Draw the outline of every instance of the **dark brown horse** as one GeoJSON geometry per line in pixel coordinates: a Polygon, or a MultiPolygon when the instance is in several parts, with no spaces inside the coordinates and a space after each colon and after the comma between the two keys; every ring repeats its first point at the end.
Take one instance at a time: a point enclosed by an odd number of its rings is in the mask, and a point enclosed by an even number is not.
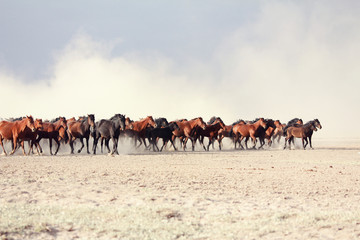
{"type": "MultiPolygon", "coordinates": [[[[225,129],[225,125],[221,118],[217,117],[218,118],[212,118],[207,124],[205,129],[204,130],[200,127],[198,126],[194,128],[195,134],[194,133],[195,142],[198,138],[200,143],[203,147],[205,151],[209,151],[209,146],[212,144],[214,150],[214,146],[213,144],[216,139],[217,139],[219,131],[222,129],[223,130],[225,129]],[[206,148],[203,142],[205,137],[209,138],[208,145],[206,148]]],[[[219,142],[219,148],[221,151],[221,147],[219,142]]]]}
{"type": "Polygon", "coordinates": [[[184,140],[183,145],[184,152],[186,148],[186,144],[189,138],[192,142],[192,151],[194,151],[195,147],[195,140],[193,135],[194,133],[193,129],[198,126],[204,130],[205,130],[206,126],[206,124],[201,117],[199,117],[188,121],[184,120],[175,121],[179,128],[178,130],[174,130],[173,133],[174,134],[172,138],[172,139],[174,143],[175,138],[179,136],[181,143],[183,139],[184,140]]]}
{"type": "Polygon", "coordinates": [[[21,146],[23,150],[23,154],[26,155],[24,147],[24,138],[26,133],[30,128],[30,131],[35,132],[36,130],[34,123],[33,117],[31,116],[27,116],[20,120],[13,122],[5,121],[1,121],[0,124],[0,143],[3,149],[3,154],[7,154],[4,147],[3,142],[4,138],[6,140],[12,140],[13,144],[13,148],[11,153],[9,154],[14,154],[14,153],[17,148],[18,140],[20,141],[21,146]]]}
{"type": "MultiPolygon", "coordinates": [[[[47,122],[43,122],[43,127],[41,128],[43,129],[38,131],[38,137],[36,140],[37,143],[39,143],[41,139],[49,139],[49,144],[50,154],[53,155],[52,150],[52,140],[56,141],[57,147],[54,154],[56,155],[58,152],[60,146],[60,142],[61,140],[65,140],[67,138],[66,133],[67,126],[67,122],[65,117],[60,117],[50,122],[46,121],[47,122]]],[[[41,154],[43,151],[39,144],[41,154]]]]}
{"type": "Polygon", "coordinates": [[[256,139],[258,136],[261,129],[261,128],[266,129],[267,125],[266,120],[265,122],[264,118],[260,118],[253,123],[249,123],[245,124],[242,122],[238,123],[233,126],[231,131],[234,135],[234,146],[236,150],[236,143],[239,142],[241,148],[243,149],[243,145],[242,147],[241,141],[245,138],[245,143],[246,149],[248,149],[247,142],[250,137],[253,140],[254,144],[253,148],[255,148],[257,140],[256,139]]]}
{"type": "Polygon", "coordinates": [[[95,117],[93,114],[89,114],[86,118],[85,116],[82,120],[73,121],[73,120],[67,122],[67,130],[69,138],[69,142],[71,149],[71,154],[75,153],[74,152],[73,142],[78,138],[80,139],[82,145],[80,149],[79,148],[78,153],[80,153],[84,147],[84,143],[83,140],[85,137],[87,149],[87,153],[90,154],[88,140],[89,142],[90,133],[93,133],[95,130],[95,117]]]}
{"type": "Polygon", "coordinates": [[[309,139],[311,149],[312,147],[311,139],[313,132],[313,131],[317,131],[317,127],[321,129],[322,127],[318,119],[315,119],[315,120],[307,122],[306,124],[302,125],[295,126],[291,126],[287,128],[285,134],[284,132],[284,136],[286,136],[284,149],[286,149],[287,143],[288,141],[289,145],[289,149],[291,149],[291,142],[292,142],[294,138],[301,138],[304,151],[308,143],[308,137],[309,139]]]}

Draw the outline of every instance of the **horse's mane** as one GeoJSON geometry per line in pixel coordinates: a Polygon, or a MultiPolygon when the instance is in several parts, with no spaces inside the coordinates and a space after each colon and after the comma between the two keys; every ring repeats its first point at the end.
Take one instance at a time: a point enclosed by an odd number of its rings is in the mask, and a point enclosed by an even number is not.
{"type": "Polygon", "coordinates": [[[125,115],[119,114],[115,114],[114,116],[109,119],[110,120],[115,120],[119,118],[122,119],[122,118],[125,119],[125,115]]]}
{"type": "Polygon", "coordinates": [[[213,123],[214,123],[217,118],[218,117],[214,116],[212,117],[211,117],[209,121],[206,123],[209,125],[213,123]]]}
{"type": "Polygon", "coordinates": [[[26,117],[18,117],[16,118],[11,118],[7,119],[7,121],[12,122],[19,121],[23,119],[24,118],[26,117]]]}
{"type": "Polygon", "coordinates": [[[291,120],[287,123],[287,125],[291,125],[296,124],[297,121],[301,120],[301,121],[303,120],[299,118],[295,118],[291,120]]]}
{"type": "Polygon", "coordinates": [[[201,118],[202,120],[202,117],[197,117],[190,120],[191,121],[201,118]]]}
{"type": "Polygon", "coordinates": [[[57,118],[50,120],[52,121],[44,120],[47,122],[54,123],[58,121],[59,120],[61,119],[59,118],[64,118],[66,121],[66,118],[64,117],[57,117],[57,118]]]}
{"type": "Polygon", "coordinates": [[[240,119],[238,120],[231,125],[233,126],[241,122],[247,122],[242,119],[240,119]]]}

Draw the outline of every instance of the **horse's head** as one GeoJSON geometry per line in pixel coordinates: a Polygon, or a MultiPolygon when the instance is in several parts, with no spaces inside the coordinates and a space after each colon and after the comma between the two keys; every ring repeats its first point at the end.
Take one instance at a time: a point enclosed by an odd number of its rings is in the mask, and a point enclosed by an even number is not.
{"type": "Polygon", "coordinates": [[[168,125],[169,127],[172,131],[178,130],[179,132],[180,128],[176,122],[172,122],[168,125]]]}
{"type": "Polygon", "coordinates": [[[119,121],[119,122],[121,130],[125,130],[126,125],[125,120],[125,116],[120,114],[118,115],[119,121]]]}
{"type": "Polygon", "coordinates": [[[131,121],[129,117],[126,117],[125,120],[125,130],[126,128],[129,129],[133,129],[133,124],[131,123],[133,123],[132,119],[131,121]]]}
{"type": "Polygon", "coordinates": [[[200,117],[196,119],[198,126],[202,128],[204,131],[206,128],[206,124],[203,120],[202,117],[200,117]]]}
{"type": "Polygon", "coordinates": [[[317,131],[317,128],[315,122],[312,122],[310,126],[310,129],[314,131],[317,131]]]}
{"type": "Polygon", "coordinates": [[[37,130],[42,130],[43,128],[43,123],[42,119],[37,119],[34,121],[34,125],[36,129],[37,130]]]}
{"type": "Polygon", "coordinates": [[[59,117],[59,121],[58,119],[59,123],[59,125],[65,128],[64,129],[68,128],[67,127],[67,121],[65,117],[59,117]]]}
{"type": "Polygon", "coordinates": [[[156,119],[155,120],[156,125],[157,123],[157,128],[166,127],[169,125],[169,124],[166,118],[158,118],[156,119]]]}
{"type": "Polygon", "coordinates": [[[225,125],[221,118],[219,117],[217,117],[214,121],[214,123],[218,123],[219,124],[221,128],[225,130],[225,125]]]}
{"type": "Polygon", "coordinates": [[[282,130],[283,128],[283,124],[280,124],[282,123],[278,120],[276,120],[275,122],[274,120],[274,125],[275,125],[277,129],[282,130]]]}
{"type": "Polygon", "coordinates": [[[264,118],[260,118],[258,121],[261,127],[263,127],[265,130],[267,127],[267,123],[268,125],[267,120],[266,122],[264,118]]]}
{"type": "Polygon", "coordinates": [[[26,126],[31,129],[32,132],[35,132],[36,130],[36,129],[33,118],[32,116],[26,116],[26,126]]]}
{"type": "Polygon", "coordinates": [[[149,126],[150,125],[152,127],[156,128],[157,126],[157,125],[154,120],[152,116],[149,116],[145,119],[149,126]]]}
{"type": "Polygon", "coordinates": [[[303,120],[302,119],[298,119],[296,122],[296,124],[299,124],[303,125],[303,120]]]}
{"type": "Polygon", "coordinates": [[[94,114],[88,114],[87,121],[90,126],[90,132],[93,132],[91,133],[95,132],[96,127],[95,124],[95,118],[94,114]]]}
{"type": "Polygon", "coordinates": [[[322,128],[322,127],[319,120],[317,119],[315,119],[314,122],[315,122],[315,126],[320,129],[322,128]]]}

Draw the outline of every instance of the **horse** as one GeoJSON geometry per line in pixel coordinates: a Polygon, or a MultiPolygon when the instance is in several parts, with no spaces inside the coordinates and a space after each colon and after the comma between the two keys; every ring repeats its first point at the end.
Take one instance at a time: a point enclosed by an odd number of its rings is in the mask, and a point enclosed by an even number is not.
{"type": "Polygon", "coordinates": [[[184,152],[186,148],[186,144],[189,138],[192,142],[192,151],[194,151],[195,147],[195,140],[193,135],[191,135],[195,132],[191,131],[196,127],[198,126],[204,130],[205,130],[206,126],[206,124],[201,117],[199,117],[188,121],[184,120],[179,121],[175,121],[179,127],[179,130],[174,130],[173,133],[174,134],[172,138],[172,139],[174,143],[175,138],[178,137],[180,138],[180,142],[182,142],[183,137],[184,138],[183,147],[184,152]]]}
{"type": "MultiPolygon", "coordinates": [[[[200,127],[198,126],[194,128],[195,134],[195,142],[198,138],[200,143],[203,147],[205,151],[209,151],[209,147],[211,143],[212,145],[214,150],[214,146],[213,144],[215,140],[218,136],[219,130],[222,129],[224,130],[225,126],[224,122],[219,117],[217,118],[214,117],[210,119],[210,120],[207,124],[205,129],[204,130],[200,127]],[[207,147],[206,148],[203,142],[205,137],[208,137],[209,141],[207,147]]],[[[219,142],[219,148],[221,151],[221,147],[219,142]]]]}
{"type": "Polygon", "coordinates": [[[304,151],[306,147],[308,143],[307,137],[308,138],[309,138],[310,143],[310,147],[312,148],[311,139],[313,132],[313,131],[317,131],[317,127],[318,125],[320,129],[322,127],[321,126],[320,122],[316,119],[317,120],[310,121],[303,125],[295,126],[291,126],[286,129],[286,132],[284,132],[284,136],[286,136],[285,141],[284,149],[286,149],[287,142],[288,140],[289,145],[289,149],[291,149],[291,143],[294,138],[301,138],[302,140],[303,147],[304,151]]]}
{"type": "Polygon", "coordinates": [[[166,118],[158,118],[154,120],[156,121],[155,122],[157,126],[157,128],[166,127],[169,125],[169,124],[166,118]]]}
{"type": "Polygon", "coordinates": [[[67,131],[69,138],[69,142],[71,149],[71,154],[74,154],[74,150],[73,143],[78,137],[80,140],[82,145],[80,149],[79,148],[78,153],[80,153],[84,147],[84,143],[83,140],[85,137],[87,149],[87,153],[90,154],[89,150],[89,146],[88,140],[89,142],[90,133],[94,134],[93,133],[95,130],[95,117],[93,114],[89,114],[86,118],[85,116],[82,120],[72,121],[74,120],[68,121],[67,126],[67,131]]]}
{"type": "Polygon", "coordinates": [[[272,144],[272,138],[276,131],[278,132],[282,130],[283,127],[280,121],[278,120],[266,119],[267,125],[267,130],[264,131],[264,135],[262,136],[262,140],[263,142],[265,138],[266,139],[268,140],[268,146],[270,147],[272,144]]]}
{"type": "Polygon", "coordinates": [[[141,146],[141,145],[143,142],[147,150],[148,148],[145,138],[146,138],[147,129],[148,127],[152,127],[156,128],[157,126],[152,116],[147,116],[147,117],[138,121],[133,122],[132,125],[132,129],[134,133],[135,139],[135,148],[136,146],[136,142],[138,139],[140,143],[138,147],[137,145],[137,148],[141,146]]]}
{"type": "Polygon", "coordinates": [[[167,127],[155,128],[151,129],[149,133],[150,137],[150,141],[153,146],[153,151],[155,151],[155,146],[158,152],[159,151],[161,152],[168,141],[170,141],[176,152],[177,150],[172,139],[173,133],[173,131],[178,130],[179,130],[179,126],[174,122],[173,122],[167,125],[167,127]],[[159,149],[157,145],[157,141],[160,137],[163,141],[163,144],[160,150],[159,149]]]}
{"type": "MultiPolygon", "coordinates": [[[[260,131],[267,128],[267,124],[264,118],[260,118],[253,123],[249,123],[245,124],[244,122],[240,122],[240,123],[234,125],[231,130],[231,133],[234,134],[234,146],[236,150],[236,144],[239,140],[240,148],[244,149],[241,143],[241,142],[245,137],[245,143],[246,149],[248,149],[247,142],[250,137],[253,140],[254,144],[253,148],[255,148],[257,140],[256,139],[258,136],[260,131]]],[[[262,147],[262,146],[263,145],[259,146],[262,147]]]]}
{"type": "Polygon", "coordinates": [[[28,155],[30,155],[31,150],[34,154],[33,149],[33,145],[37,146],[36,147],[37,153],[39,156],[40,154],[39,150],[41,149],[40,145],[36,140],[37,137],[40,130],[41,131],[43,128],[43,123],[42,119],[35,119],[34,121],[35,131],[33,131],[29,128],[26,128],[24,132],[23,140],[29,142],[29,148],[28,155]]]}
{"type": "Polygon", "coordinates": [[[222,141],[225,137],[230,138],[233,142],[234,140],[233,132],[231,130],[233,126],[239,123],[241,123],[246,124],[244,120],[240,119],[239,120],[235,122],[231,125],[225,125],[225,127],[224,128],[219,130],[218,137],[218,141],[220,150],[221,150],[222,142],[222,141]]]}
{"type": "Polygon", "coordinates": [[[38,138],[36,139],[36,143],[39,144],[40,151],[41,153],[43,152],[41,147],[39,143],[41,139],[49,139],[49,142],[50,154],[53,155],[52,150],[52,140],[56,141],[57,147],[54,154],[55,155],[57,154],[60,146],[60,142],[62,139],[66,140],[67,136],[66,132],[67,126],[67,122],[65,117],[59,117],[49,122],[48,121],[44,122],[43,121],[43,126],[41,130],[38,130],[37,135],[38,133],[38,138]]]}
{"type": "Polygon", "coordinates": [[[36,128],[34,124],[34,121],[32,116],[27,116],[23,118],[21,119],[23,120],[18,120],[13,122],[5,121],[1,121],[0,124],[0,143],[3,149],[3,154],[7,155],[3,144],[3,140],[12,140],[13,144],[13,148],[11,153],[10,154],[10,155],[14,154],[14,153],[17,148],[17,144],[19,139],[23,152],[23,154],[26,155],[24,147],[24,138],[26,133],[30,128],[30,131],[35,132],[36,128]]]}
{"type": "Polygon", "coordinates": [[[102,145],[104,138],[105,140],[105,145],[107,148],[109,153],[111,152],[111,155],[115,153],[119,154],[118,153],[117,146],[118,148],[118,140],[120,135],[120,131],[125,129],[125,116],[120,114],[116,114],[108,120],[104,119],[101,120],[96,123],[96,129],[93,135],[94,139],[93,150],[93,154],[96,154],[96,149],[98,140],[100,137],[102,138],[101,143],[101,151],[102,149],[102,145]],[[110,151],[109,144],[110,139],[112,139],[113,143],[113,149],[114,150],[110,151]]]}

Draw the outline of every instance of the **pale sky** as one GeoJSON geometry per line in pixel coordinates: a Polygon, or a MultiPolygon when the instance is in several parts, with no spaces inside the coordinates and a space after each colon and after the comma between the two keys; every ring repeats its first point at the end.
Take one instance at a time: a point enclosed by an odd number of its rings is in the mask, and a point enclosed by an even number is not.
{"type": "Polygon", "coordinates": [[[203,117],[206,122],[213,115],[222,117],[226,124],[230,124],[240,118],[251,120],[257,117],[273,118],[285,122],[297,116],[306,121],[318,118],[324,127],[315,136],[327,138],[360,138],[360,129],[351,127],[360,117],[360,57],[360,1],[354,1],[159,1],[6,1],[0,0],[0,78],[2,101],[0,117],[13,117],[31,114],[35,117],[49,119],[61,116],[72,117],[94,112],[97,119],[110,117],[116,113],[125,114],[135,120],[150,115],[169,119],[203,117]]]}

